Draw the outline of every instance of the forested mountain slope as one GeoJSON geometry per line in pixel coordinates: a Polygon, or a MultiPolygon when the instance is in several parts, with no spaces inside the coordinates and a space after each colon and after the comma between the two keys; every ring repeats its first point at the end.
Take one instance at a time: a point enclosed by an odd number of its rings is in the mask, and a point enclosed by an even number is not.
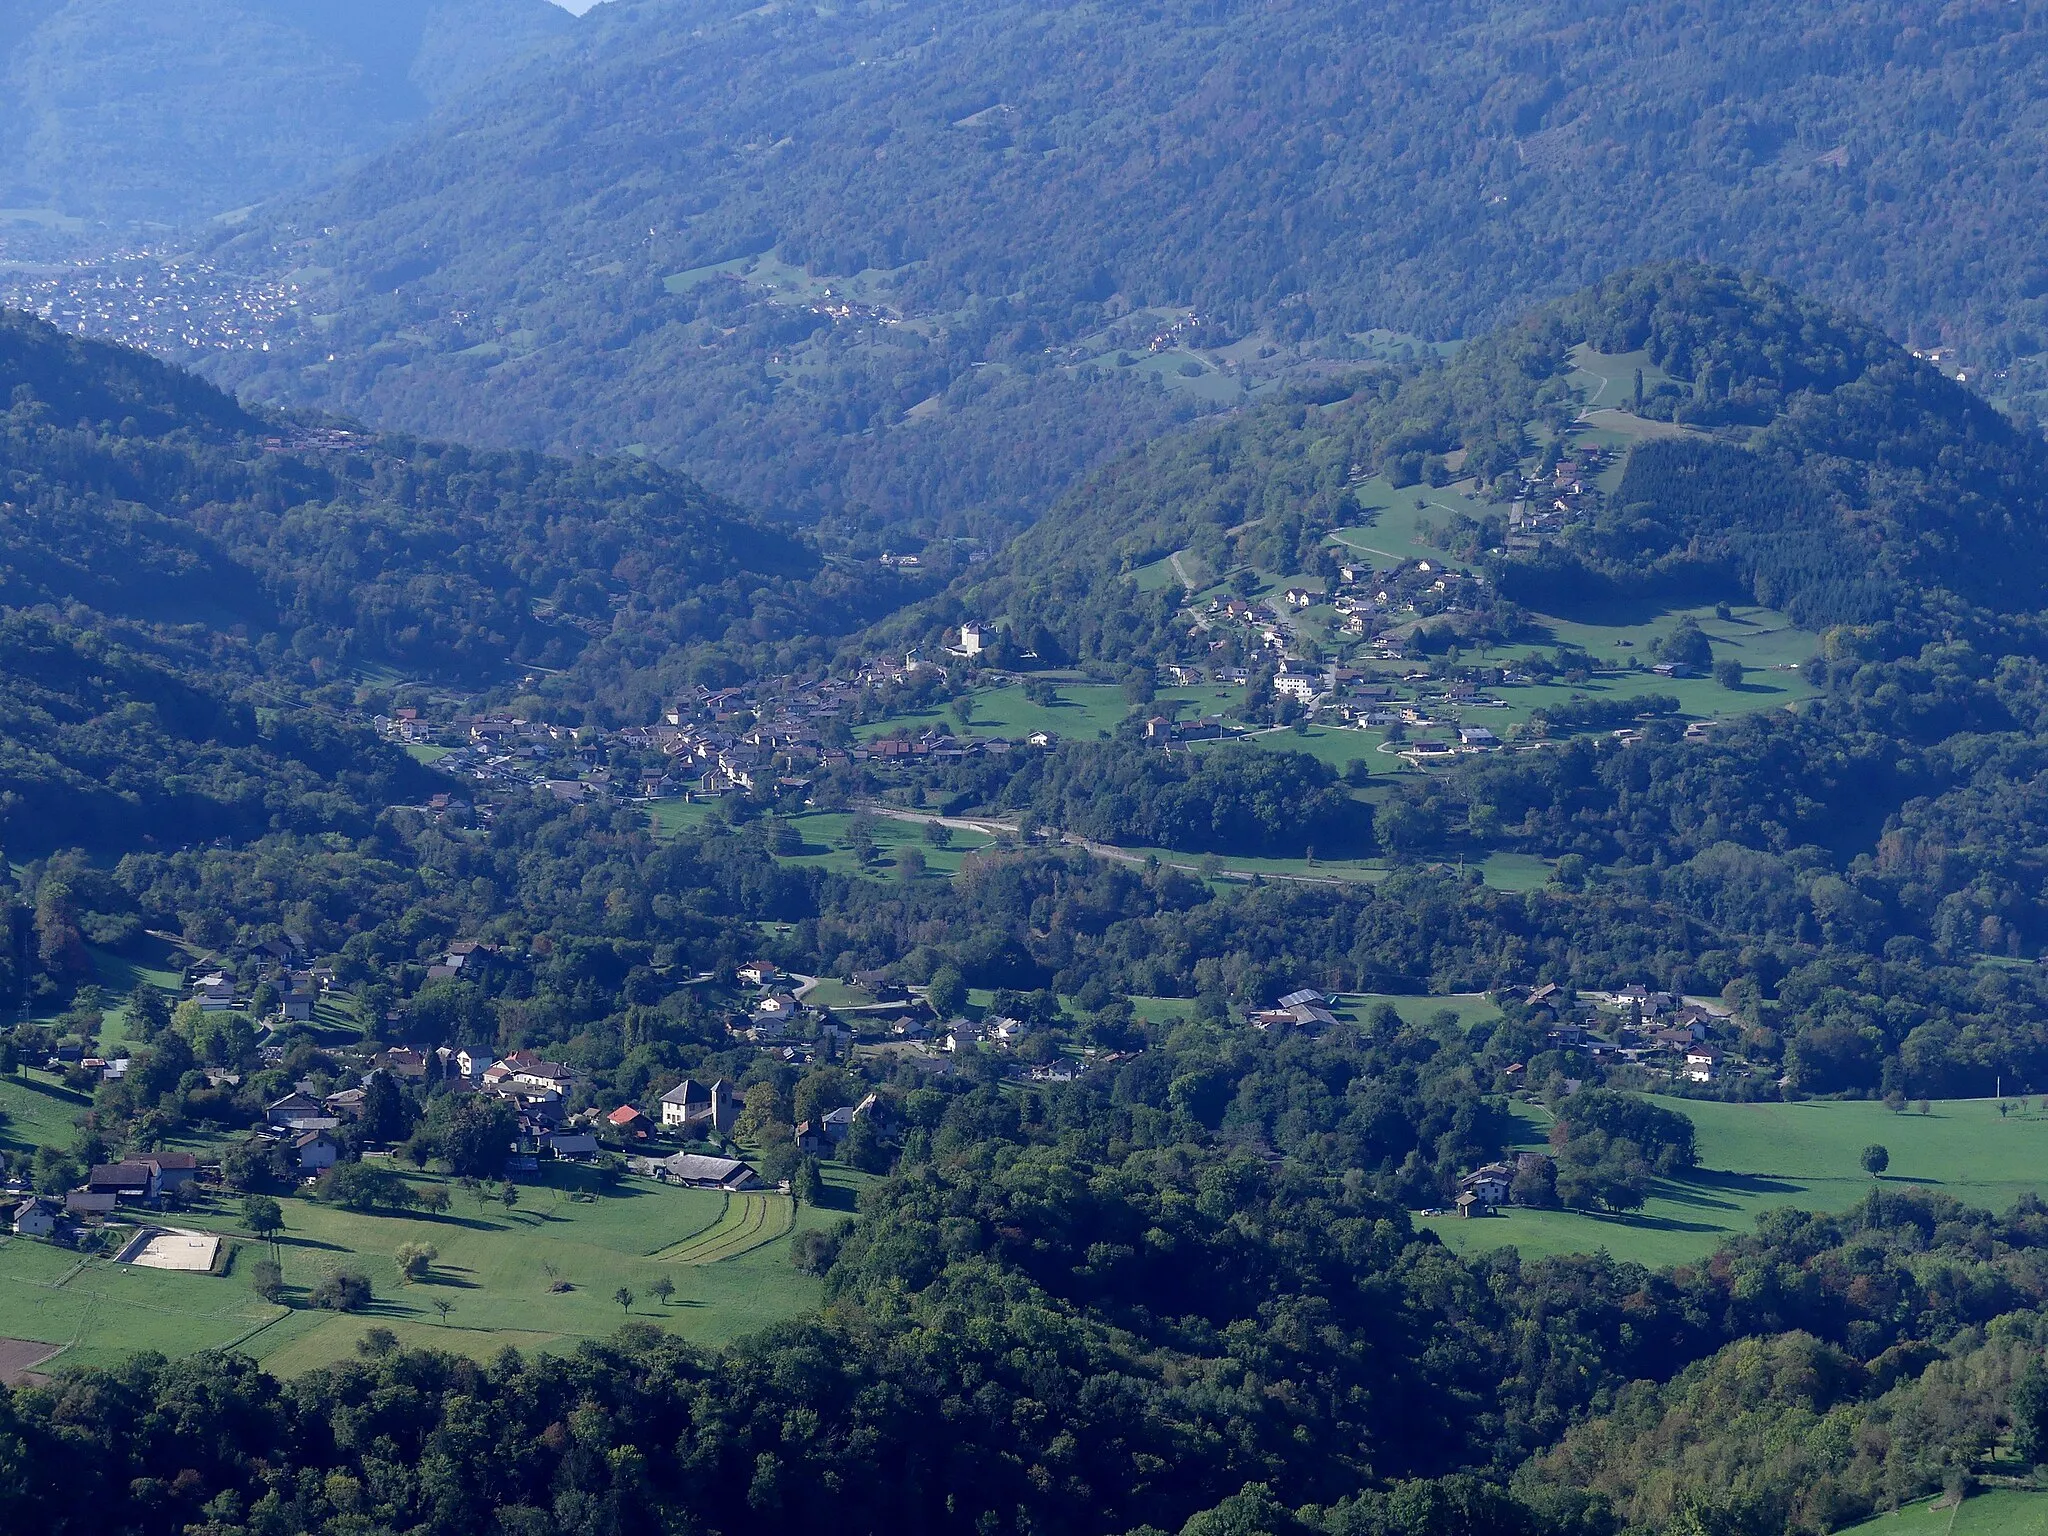
{"type": "MultiPolygon", "coordinates": [[[[1429,556],[1484,578],[1405,638],[1398,662],[1365,637],[1326,659],[1486,692],[1577,667],[1571,708],[1609,712],[1540,749],[1466,755],[1438,771],[1395,775],[1373,805],[1374,836],[1399,858],[1472,861],[1500,852],[1542,855],[1697,922],[1702,955],[1793,942],[1861,956],[1856,1021],[1810,1019],[1777,1040],[1789,1082],[1809,1091],[1871,1091],[1905,1082],[1994,1088],[2006,1049],[2037,1062],[2048,1038],[2034,1022],[1987,1052],[1953,1024],[1967,986],[1930,1008],[1893,1006],[1934,967],[2048,943],[2038,779],[2048,707],[2043,635],[2048,585],[2048,448],[1969,392],[1858,321],[1769,282],[1697,266],[1661,266],[1622,275],[1476,342],[1442,367],[1370,373],[1312,400],[1273,405],[1168,437],[1087,482],[979,575],[887,623],[891,640],[930,645],[967,618],[999,621],[1005,662],[1209,668],[1232,642],[1160,567],[1177,552],[1207,590],[1228,595],[1236,577],[1291,572],[1330,580],[1345,552],[1330,533],[1373,544],[1359,482],[1399,483],[1398,506],[1425,504],[1458,452],[1476,514],[1437,528],[1429,556]],[[1699,741],[1644,713],[1650,701],[1617,683],[1651,661],[1544,652],[1572,617],[1625,605],[1711,605],[1774,604],[1813,632],[1801,668],[1818,693],[1792,707],[1743,709],[1739,692],[1700,702],[1729,712],[1699,741]],[[1660,382],[1623,420],[1636,435],[1604,494],[1536,548],[1506,543],[1503,498],[1528,498],[1583,433],[1586,343],[1608,356],[1635,354],[1660,382]]],[[[1371,555],[1367,595],[1412,562],[1371,555]]],[[[1272,674],[1271,654],[1250,643],[1221,657],[1272,674]]]]}
{"type": "Polygon", "coordinates": [[[364,667],[476,685],[516,678],[524,666],[615,671],[623,657],[686,654],[744,621],[742,642],[825,632],[881,611],[890,589],[824,569],[811,551],[751,524],[686,480],[634,461],[567,461],[368,436],[251,416],[211,386],[133,351],[65,337],[35,320],[0,315],[0,604],[0,684],[6,696],[5,846],[126,846],[147,835],[185,839],[370,816],[407,782],[411,765],[335,719],[364,667]]]}
{"type": "Polygon", "coordinates": [[[624,0],[595,12],[575,57],[214,253],[264,271],[298,267],[319,332],[218,360],[218,374],[264,398],[334,405],[395,425],[545,446],[647,446],[747,501],[903,535],[1035,513],[1048,486],[1160,425],[1167,401],[1230,403],[1246,384],[1301,356],[1351,355],[1375,325],[1442,337],[1483,331],[1538,298],[1647,257],[1701,255],[1787,276],[1925,344],[1948,343],[1997,368],[2041,345],[2040,264],[1995,254],[2027,247],[2048,195],[2033,109],[2048,69],[2048,12],[2039,3],[1629,7],[1606,0],[1420,7],[1181,0],[1140,8],[1089,1],[823,10],[692,0],[624,0]],[[1118,368],[1159,342],[1169,366],[1118,368]]]}
{"type": "Polygon", "coordinates": [[[355,157],[384,146],[438,105],[571,31],[572,20],[546,0],[192,0],[137,6],[121,0],[12,0],[0,13],[0,209],[46,210],[113,223],[208,218],[327,178],[355,157]]]}
{"type": "Polygon", "coordinates": [[[1628,271],[1477,340],[1443,366],[1361,372],[1306,399],[1265,406],[1160,439],[1076,487],[1013,546],[922,614],[927,627],[973,616],[1000,618],[1032,648],[1071,658],[1168,660],[1191,643],[1174,619],[1179,589],[1140,590],[1130,572],[1183,549],[1210,573],[1246,563],[1277,571],[1318,569],[1330,530],[1358,516],[1354,485],[1367,474],[1405,483],[1454,454],[1481,486],[1517,484],[1584,409],[1571,384],[1573,348],[1643,356],[1673,380],[1644,410],[1698,431],[1637,442],[1599,511],[1538,551],[1493,549],[1481,558],[1507,602],[1546,609],[1619,594],[1743,598],[1783,609],[1812,627],[1891,620],[1924,637],[1968,612],[2001,622],[2038,611],[2048,579],[2048,445],[1867,324],[1769,280],[1680,263],[1628,271]]]}

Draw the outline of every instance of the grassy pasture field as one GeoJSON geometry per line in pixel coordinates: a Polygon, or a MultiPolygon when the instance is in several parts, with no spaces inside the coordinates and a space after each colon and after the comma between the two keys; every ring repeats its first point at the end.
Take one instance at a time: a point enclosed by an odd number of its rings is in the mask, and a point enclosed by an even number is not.
{"type": "Polygon", "coordinates": [[[781,856],[784,862],[825,867],[844,874],[862,874],[880,880],[896,879],[895,859],[900,852],[914,848],[926,861],[925,879],[948,878],[957,873],[967,856],[994,841],[990,837],[967,829],[954,828],[947,847],[937,847],[927,841],[921,824],[889,817],[876,817],[874,839],[878,862],[863,869],[845,842],[853,817],[849,812],[809,812],[788,819],[804,838],[803,852],[781,856]]]}
{"type": "MultiPolygon", "coordinates": [[[[513,1210],[450,1188],[455,1203],[445,1215],[372,1216],[289,1197],[276,1251],[293,1306],[269,1306],[250,1289],[250,1271],[267,1249],[240,1229],[238,1200],[214,1200],[176,1218],[177,1224],[230,1234],[236,1257],[227,1276],[180,1274],[119,1265],[27,1239],[0,1239],[0,1334],[66,1346],[48,1368],[109,1363],[142,1348],[176,1354],[233,1345],[286,1376],[347,1356],[369,1327],[389,1327],[405,1342],[488,1358],[504,1347],[567,1348],[584,1338],[606,1336],[626,1320],[654,1323],[711,1346],[816,1308],[821,1283],[790,1265],[789,1236],[795,1230],[832,1225],[850,1214],[863,1177],[833,1165],[827,1167],[828,1205],[797,1208],[786,1196],[681,1190],[633,1178],[597,1199],[575,1199],[590,1179],[582,1170],[552,1170],[539,1182],[523,1184],[513,1210]],[[339,1267],[368,1275],[375,1297],[367,1311],[346,1315],[303,1306],[308,1291],[339,1267]],[[440,1254],[428,1281],[401,1285],[393,1254],[405,1242],[429,1242],[440,1254]],[[654,1299],[649,1286],[664,1275],[677,1287],[667,1304],[654,1299]],[[635,1293],[629,1312],[612,1299],[621,1286],[635,1293]],[[444,1321],[434,1302],[452,1303],[444,1321]]],[[[418,1188],[438,1182],[432,1175],[407,1175],[418,1188]]]]}
{"type": "Polygon", "coordinates": [[[948,709],[937,706],[905,713],[856,728],[855,736],[869,741],[905,726],[931,725],[944,720],[958,737],[999,737],[1016,740],[1042,729],[1066,739],[1094,739],[1098,733],[1112,732],[1132,710],[1119,685],[1064,681],[1056,683],[1056,702],[1049,706],[1033,703],[1020,685],[974,689],[972,721],[964,728],[948,709]]]}
{"type": "Polygon", "coordinates": [[[1569,616],[1535,613],[1530,617],[1545,633],[1539,645],[1572,645],[1601,661],[1623,663],[1633,654],[1647,662],[1653,641],[1672,632],[1685,618],[1691,618],[1712,643],[1717,660],[1725,657],[1740,660],[1749,671],[1797,665],[1814,653],[1817,636],[1799,629],[1783,613],[1753,605],[1731,605],[1729,619],[1718,619],[1713,605],[1667,607],[1658,603],[1591,605],[1569,616]]]}
{"type": "Polygon", "coordinates": [[[1438,1013],[1449,1012],[1456,1016],[1459,1028],[1468,1029],[1475,1023],[1500,1019],[1500,1010],[1488,996],[1482,993],[1440,995],[1365,993],[1351,993],[1341,995],[1332,1011],[1362,1023],[1372,1008],[1381,1003],[1390,1004],[1404,1022],[1411,1025],[1428,1025],[1438,1013]]]}
{"type": "Polygon", "coordinates": [[[1361,483],[1354,492],[1362,515],[1358,524],[1334,530],[1328,538],[1346,549],[1387,561],[1425,560],[1441,562],[1448,558],[1441,549],[1421,541],[1416,526],[1421,520],[1443,525],[1453,513],[1462,513],[1475,519],[1505,510],[1451,486],[1435,487],[1419,484],[1396,488],[1381,475],[1361,483]]]}
{"type": "MultiPolygon", "coordinates": [[[[1130,572],[1140,591],[1148,593],[1184,585],[1176,571],[1171,557],[1166,557],[1130,572]]],[[[1200,569],[1200,563],[1193,556],[1183,553],[1182,564],[1191,578],[1199,581],[1204,573],[1200,569]]]]}
{"type": "MultiPolygon", "coordinates": [[[[1423,1221],[1461,1253],[1512,1245],[1529,1257],[1601,1250],[1651,1266],[1688,1262],[1709,1252],[1728,1237],[1750,1231],[1758,1213],[1783,1206],[1838,1212],[1862,1199],[1874,1182],[1859,1166],[1866,1145],[1884,1144],[1891,1155],[1884,1186],[1929,1188],[1981,1207],[2002,1211],[2024,1194],[2048,1189],[2048,1115],[2035,1100],[2001,1118],[1993,1100],[1935,1101],[1929,1114],[1894,1114],[1879,1102],[1861,1101],[1743,1104],[1667,1099],[1660,1101],[1692,1117],[1698,1132],[1701,1169],[1688,1178],[1659,1181],[1642,1211],[1626,1214],[1512,1208],[1503,1216],[1480,1219],[1432,1218],[1423,1221]]],[[[1522,1146],[1543,1146],[1549,1123],[1546,1111],[1517,1105],[1523,1125],[1522,1146]]]]}
{"type": "Polygon", "coordinates": [[[70,1250],[27,1238],[0,1237],[0,1334],[67,1347],[43,1370],[54,1370],[73,1365],[107,1366],[136,1351],[153,1350],[173,1355],[238,1344],[284,1313],[255,1296],[245,1278],[187,1274],[115,1264],[105,1259],[85,1260],[70,1250]]]}
{"type": "Polygon", "coordinates": [[[669,799],[654,802],[647,808],[657,839],[666,839],[699,826],[716,808],[714,803],[669,799]]]}
{"type": "Polygon", "coordinates": [[[1581,342],[1567,354],[1574,367],[1566,382],[1581,395],[1588,409],[1625,408],[1633,404],[1634,375],[1640,370],[1646,395],[1666,382],[1674,382],[1669,374],[1652,360],[1645,349],[1616,355],[1601,353],[1581,342]]]}
{"type": "Polygon", "coordinates": [[[90,1096],[72,1091],[53,1075],[35,1069],[20,1074],[0,1079],[0,1111],[5,1111],[5,1121],[0,1123],[0,1148],[19,1154],[32,1154],[37,1147],[69,1148],[77,1139],[76,1119],[92,1107],[90,1096]]]}
{"type": "Polygon", "coordinates": [[[2048,1536],[2048,1493],[2009,1489],[1992,1489],[1968,1498],[1955,1507],[1939,1499],[1922,1500],[1844,1529],[1838,1536],[2048,1536]]]}
{"type": "Polygon", "coordinates": [[[878,1001],[873,995],[838,978],[824,977],[818,979],[814,985],[804,990],[802,1000],[813,1007],[841,1009],[873,1006],[878,1001]]]}

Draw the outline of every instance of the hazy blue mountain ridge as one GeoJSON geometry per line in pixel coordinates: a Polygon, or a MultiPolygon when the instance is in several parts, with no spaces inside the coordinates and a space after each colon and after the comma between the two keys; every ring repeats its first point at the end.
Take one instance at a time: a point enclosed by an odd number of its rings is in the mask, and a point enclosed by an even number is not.
{"type": "Polygon", "coordinates": [[[118,224],[134,220],[178,221],[222,214],[327,178],[357,157],[386,146],[435,107],[574,29],[574,20],[544,0],[192,0],[142,6],[119,0],[12,0],[0,22],[0,208],[41,209],[118,224]]]}
{"type": "Polygon", "coordinates": [[[746,501],[888,538],[996,531],[1030,518],[1079,473],[1198,406],[1233,405],[1292,366],[1387,349],[1374,327],[1441,338],[1472,334],[1641,260],[1703,257],[1782,277],[1924,346],[1958,346],[2007,395],[2040,388],[2048,266],[2025,256],[2048,205],[2036,103],[2048,97],[2048,6],[1794,3],[1761,11],[1716,0],[1652,10],[1605,0],[1415,7],[1182,0],[1132,8],[1087,0],[827,11],[682,0],[622,0],[593,14],[558,63],[208,253],[266,275],[295,271],[320,326],[207,362],[211,375],[255,394],[475,440],[656,454],[746,501]]]}

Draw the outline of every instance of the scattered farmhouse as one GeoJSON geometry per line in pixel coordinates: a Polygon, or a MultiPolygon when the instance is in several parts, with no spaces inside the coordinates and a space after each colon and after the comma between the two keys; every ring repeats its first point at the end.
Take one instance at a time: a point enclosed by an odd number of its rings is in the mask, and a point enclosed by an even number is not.
{"type": "Polygon", "coordinates": [[[666,1158],[635,1157],[628,1160],[628,1168],[632,1172],[682,1186],[738,1192],[766,1188],[765,1184],[751,1165],[739,1160],[688,1153],[678,1153],[666,1158]]]}

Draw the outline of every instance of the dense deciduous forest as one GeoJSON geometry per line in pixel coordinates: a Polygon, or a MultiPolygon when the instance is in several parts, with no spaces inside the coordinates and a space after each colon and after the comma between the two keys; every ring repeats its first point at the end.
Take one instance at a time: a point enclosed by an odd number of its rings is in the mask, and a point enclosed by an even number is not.
{"type": "Polygon", "coordinates": [[[647,1328],[565,1359],[505,1354],[491,1367],[428,1352],[372,1357],[282,1384],[228,1358],[148,1359],[0,1400],[0,1495],[38,1531],[280,1532],[374,1524],[406,1531],[736,1529],[766,1519],[831,1519],[855,1529],[1207,1530],[1525,1533],[1641,1530],[1681,1499],[1733,1531],[1820,1527],[1937,1480],[1943,1459],[1995,1435],[2040,1343],[2023,1308],[2039,1306],[2040,1209],[1997,1219],[1934,1196],[1873,1198],[1843,1219],[1786,1218],[1732,1248],[1712,1269],[1658,1277],[1608,1259],[1463,1264],[1409,1229],[1401,1213],[1333,1187],[1272,1177],[1251,1160],[1140,1152],[1104,1165],[1062,1148],[1001,1157],[1001,1122],[962,1123],[978,1151],[910,1169],[892,1181],[832,1263],[827,1317],[706,1356],[647,1328]],[[1514,1495],[1478,1479],[1554,1436],[1592,1401],[1631,1382],[1615,1417],[1594,1419],[1517,1476],[1514,1495]],[[1629,1465],[1678,1453],[1717,1457],[1729,1480],[1637,1481],[1629,1465]],[[1802,1447],[1800,1476],[1763,1475],[1753,1431],[1768,1422],[1802,1447]],[[1865,1436],[1796,1434],[1829,1409],[1870,1430],[1865,1436]],[[1705,1444],[1679,1426],[1728,1408],[1745,1409],[1705,1444]]]}

